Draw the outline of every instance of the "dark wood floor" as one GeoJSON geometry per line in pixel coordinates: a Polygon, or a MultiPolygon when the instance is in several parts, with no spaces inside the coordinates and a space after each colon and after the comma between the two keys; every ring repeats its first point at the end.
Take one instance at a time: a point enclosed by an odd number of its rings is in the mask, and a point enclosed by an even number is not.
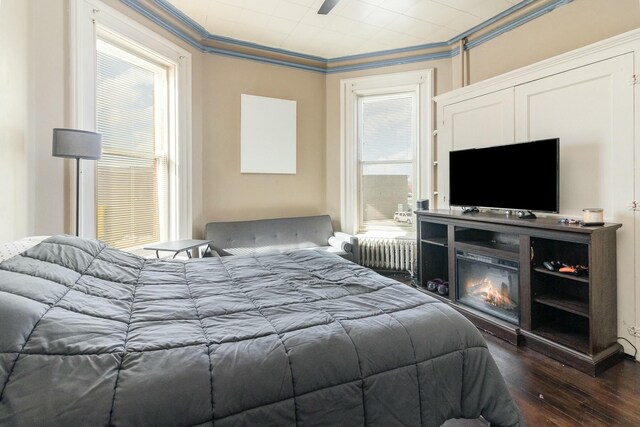
{"type": "MultiPolygon", "coordinates": [[[[523,346],[515,346],[483,332],[490,350],[525,421],[527,426],[575,426],[579,425],[592,426],[640,426],[640,364],[628,358],[595,378],[574,369],[523,346]]],[[[470,425],[465,423],[452,425],[470,425]]]]}
{"type": "MultiPolygon", "coordinates": [[[[512,396],[520,409],[527,426],[640,426],[640,364],[628,358],[595,378],[574,369],[523,346],[514,346],[487,333],[483,333],[492,354],[506,382],[512,396]]],[[[448,427],[487,426],[482,420],[452,420],[444,424],[448,427]]],[[[403,281],[398,276],[392,278],[403,281]]]]}

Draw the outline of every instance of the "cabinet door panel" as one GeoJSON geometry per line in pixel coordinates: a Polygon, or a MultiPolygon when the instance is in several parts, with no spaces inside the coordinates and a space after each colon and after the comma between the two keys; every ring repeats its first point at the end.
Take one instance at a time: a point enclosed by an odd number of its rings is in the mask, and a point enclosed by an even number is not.
{"type": "Polygon", "coordinates": [[[630,82],[633,71],[633,54],[630,53],[568,71],[515,87],[515,133],[517,142],[556,137],[560,137],[560,213],[569,216],[581,216],[583,207],[604,207],[606,220],[624,224],[617,234],[618,269],[618,320],[619,336],[627,336],[625,324],[632,324],[635,320],[635,302],[628,295],[634,295],[634,216],[628,207],[634,196],[633,178],[634,174],[633,124],[634,118],[633,89],[630,82]]]}
{"type": "Polygon", "coordinates": [[[509,88],[458,103],[446,105],[439,109],[439,128],[437,148],[438,172],[438,208],[448,208],[448,172],[449,151],[514,143],[513,89],[509,88]]]}

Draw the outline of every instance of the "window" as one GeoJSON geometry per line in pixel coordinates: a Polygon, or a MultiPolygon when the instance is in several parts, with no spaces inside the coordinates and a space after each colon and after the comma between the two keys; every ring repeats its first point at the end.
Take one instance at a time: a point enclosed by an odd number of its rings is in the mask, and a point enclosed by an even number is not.
{"type": "Polygon", "coordinates": [[[341,226],[343,230],[352,233],[383,234],[388,237],[413,236],[415,200],[429,198],[431,186],[431,127],[432,69],[410,72],[341,80],[341,123],[342,127],[341,144],[342,149],[341,186],[341,226]]]}
{"type": "Polygon", "coordinates": [[[360,230],[378,229],[396,225],[410,229],[412,225],[413,189],[417,188],[415,168],[416,148],[416,95],[412,92],[380,96],[372,95],[359,97],[358,107],[359,159],[359,191],[359,201],[358,205],[360,230]]]}
{"type": "Polygon", "coordinates": [[[168,118],[169,64],[156,64],[138,54],[128,51],[99,38],[97,45],[96,129],[103,135],[103,154],[97,165],[97,239],[117,248],[134,248],[168,238],[168,163],[168,118]]]}
{"type": "Polygon", "coordinates": [[[80,189],[80,236],[97,238],[117,248],[134,250],[154,241],[192,238],[191,146],[191,53],[98,0],[79,0],[70,2],[71,71],[70,82],[71,117],[69,127],[97,131],[103,134],[103,156],[98,162],[81,162],[80,189]]]}

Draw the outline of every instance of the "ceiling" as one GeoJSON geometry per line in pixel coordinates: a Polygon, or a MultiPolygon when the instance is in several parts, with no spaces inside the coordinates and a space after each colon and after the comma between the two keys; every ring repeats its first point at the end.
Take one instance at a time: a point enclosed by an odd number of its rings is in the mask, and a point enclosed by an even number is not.
{"type": "Polygon", "coordinates": [[[316,14],[324,0],[164,0],[212,35],[221,36],[274,48],[330,59],[448,41],[482,23],[522,3],[532,3],[530,0],[340,0],[328,15],[316,14]]]}

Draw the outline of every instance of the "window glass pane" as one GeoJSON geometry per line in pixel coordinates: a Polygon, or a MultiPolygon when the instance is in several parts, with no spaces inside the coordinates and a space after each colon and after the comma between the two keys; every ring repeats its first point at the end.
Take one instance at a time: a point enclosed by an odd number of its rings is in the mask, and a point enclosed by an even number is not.
{"type": "Polygon", "coordinates": [[[154,130],[154,72],[143,68],[99,50],[97,56],[97,111],[98,131],[103,133],[103,145],[105,149],[133,150],[148,153],[155,153],[154,130]]]}
{"type": "Polygon", "coordinates": [[[395,163],[389,164],[362,165],[362,219],[365,226],[370,227],[377,225],[403,225],[408,226],[413,223],[413,216],[409,213],[413,204],[413,163],[395,163]]]}
{"type": "Polygon", "coordinates": [[[413,160],[413,125],[414,97],[409,94],[397,97],[364,99],[362,103],[361,122],[362,142],[361,161],[413,160]]]}
{"type": "Polygon", "coordinates": [[[127,248],[160,240],[159,225],[158,188],[155,184],[158,171],[158,162],[153,159],[144,159],[126,158],[105,154],[98,163],[98,239],[120,248],[127,248]]]}
{"type": "Polygon", "coordinates": [[[144,59],[138,58],[129,61],[131,54],[121,53],[112,46],[101,43],[97,53],[97,129],[103,136],[103,155],[97,164],[97,230],[99,239],[117,248],[130,248],[161,240],[162,198],[166,196],[167,163],[157,139],[158,115],[154,108],[158,91],[156,72],[152,63],[146,69],[144,59]]]}

